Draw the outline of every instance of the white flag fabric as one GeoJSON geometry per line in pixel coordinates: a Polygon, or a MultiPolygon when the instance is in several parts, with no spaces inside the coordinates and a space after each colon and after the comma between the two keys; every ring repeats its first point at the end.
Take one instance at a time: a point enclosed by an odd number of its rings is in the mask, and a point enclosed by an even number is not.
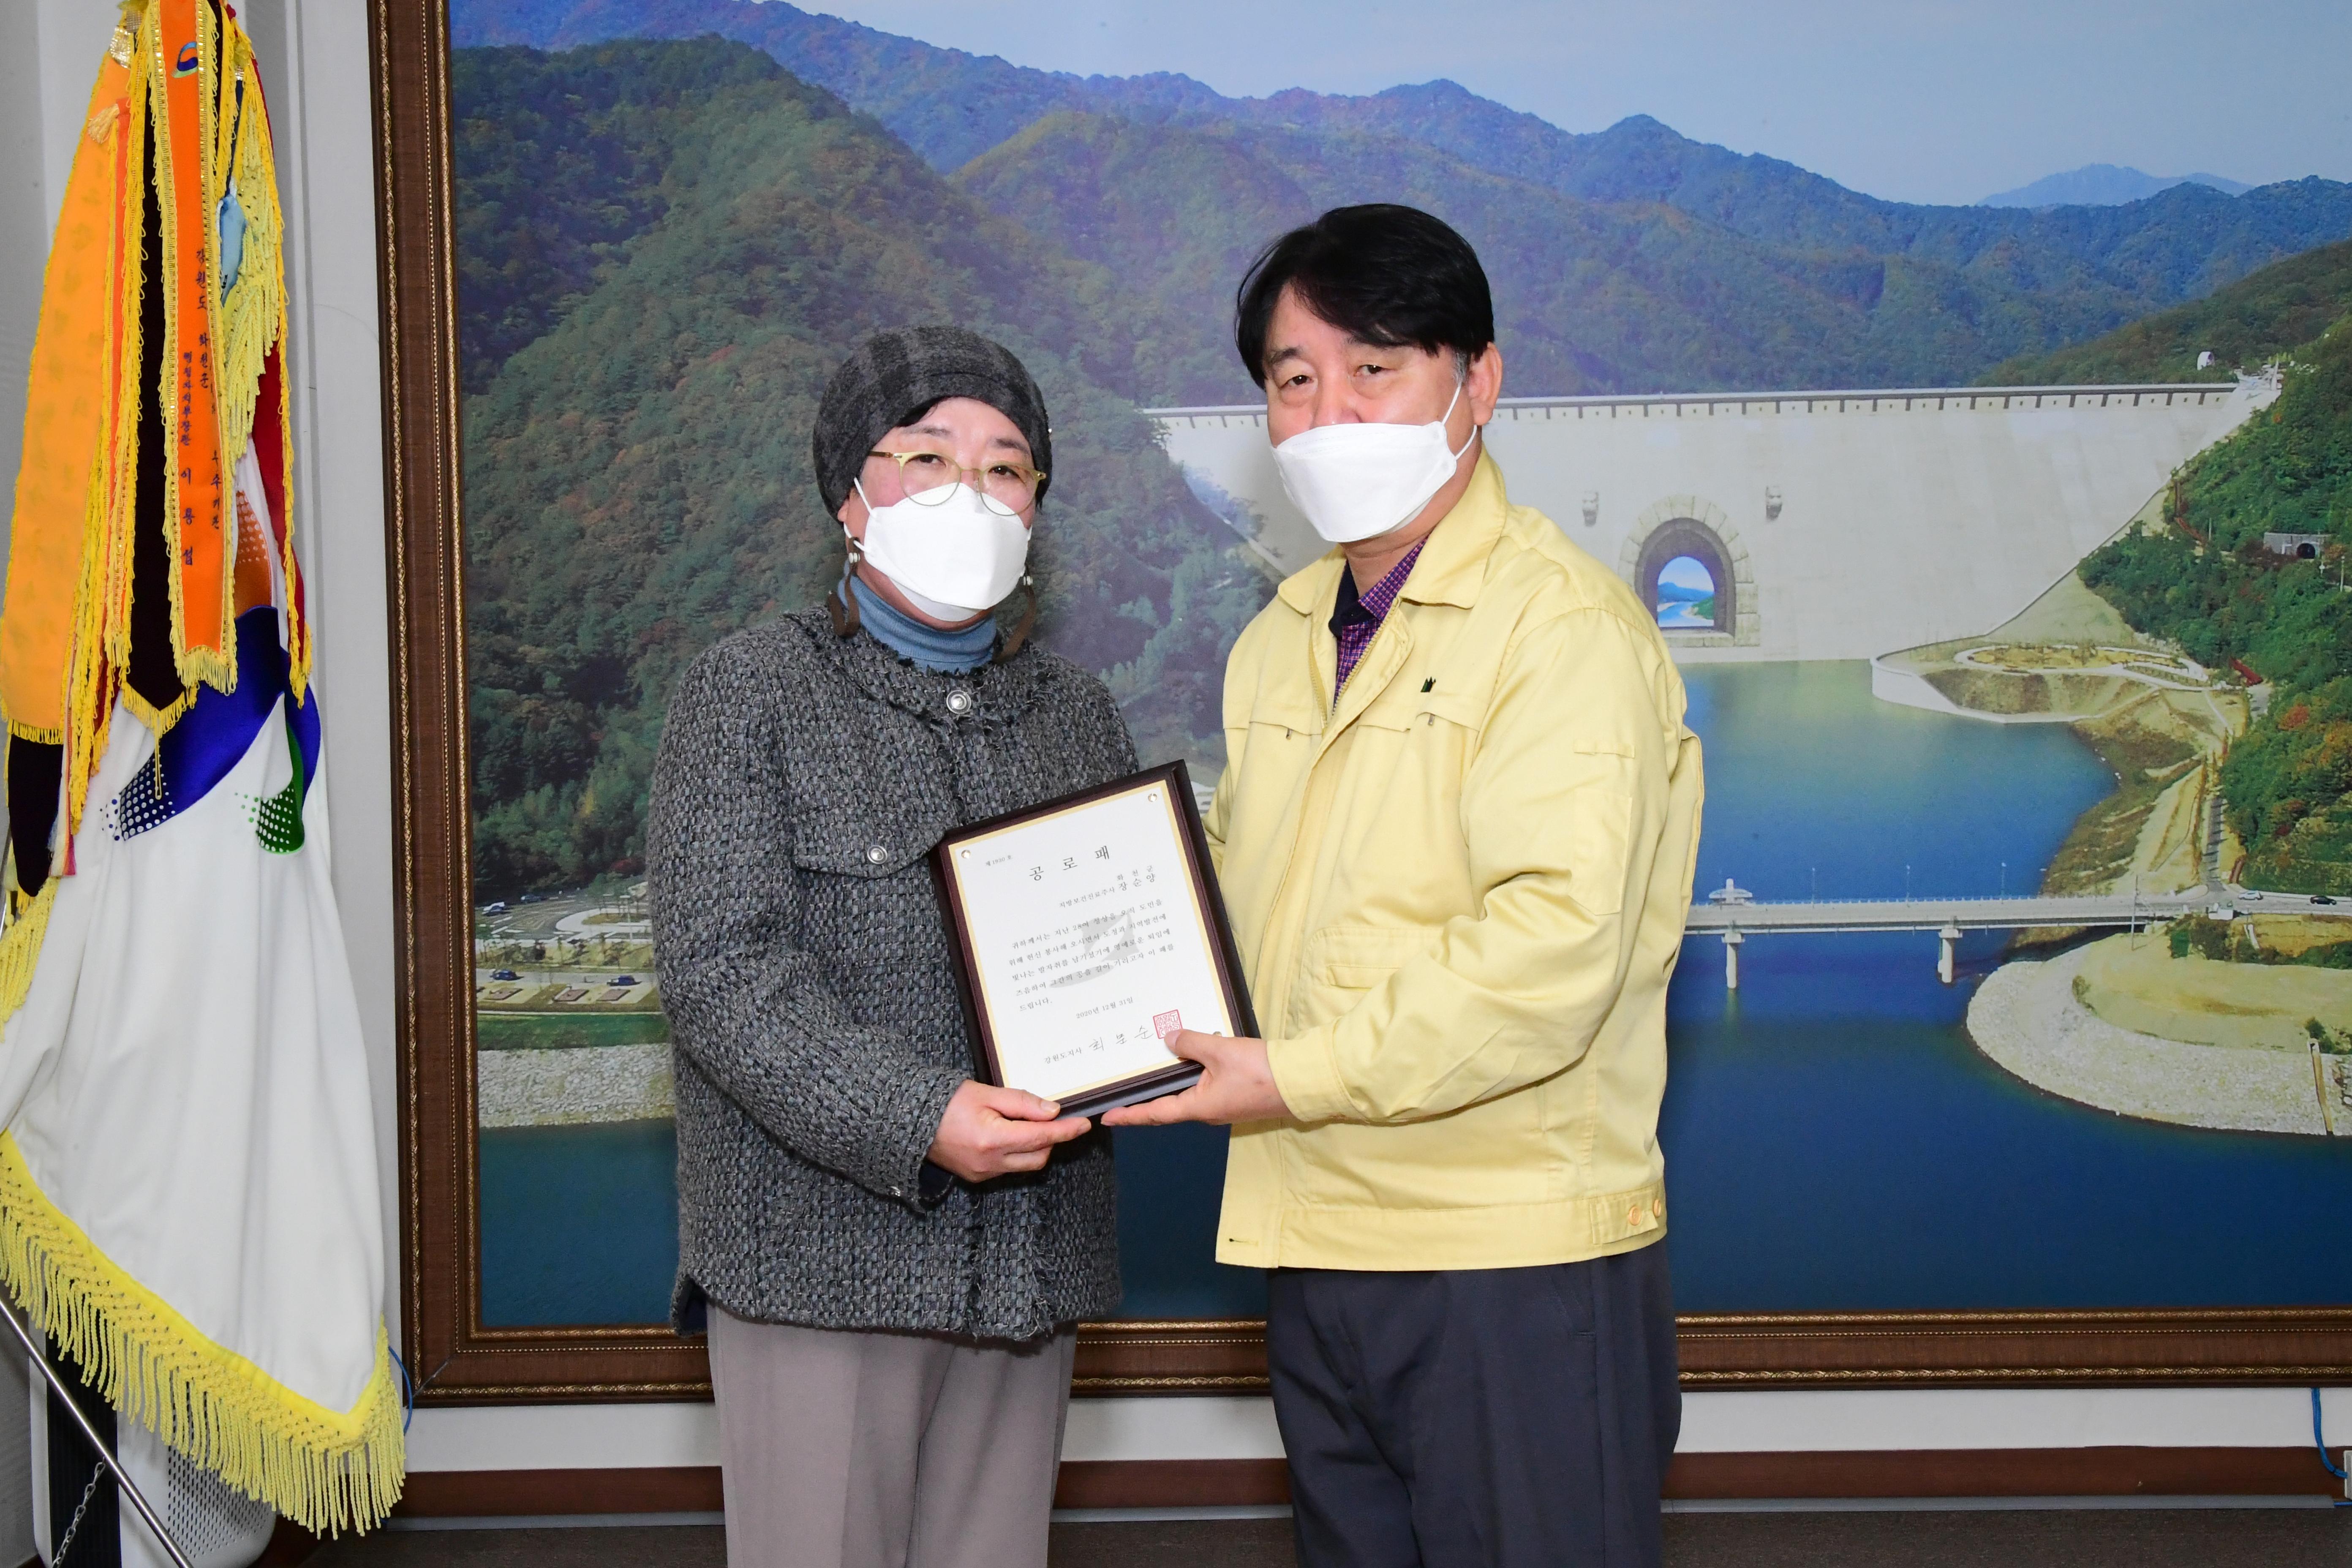
{"type": "Polygon", "coordinates": [[[257,804],[282,797],[296,771],[281,694],[230,772],[192,805],[121,839],[123,795],[157,773],[157,740],[142,723],[118,721],[91,794],[109,806],[88,814],[76,843],[77,874],[60,880],[26,999],[0,1037],[0,1111],[16,1108],[0,1140],[0,1269],[63,1349],[168,1445],[313,1530],[372,1525],[397,1496],[401,1402],[380,1342],[354,1356],[351,1325],[375,1323],[383,1302],[383,1239],[377,1153],[360,1023],[328,874],[323,794],[314,774],[301,808],[305,844],[292,854],[268,847],[256,826],[257,804]]]}

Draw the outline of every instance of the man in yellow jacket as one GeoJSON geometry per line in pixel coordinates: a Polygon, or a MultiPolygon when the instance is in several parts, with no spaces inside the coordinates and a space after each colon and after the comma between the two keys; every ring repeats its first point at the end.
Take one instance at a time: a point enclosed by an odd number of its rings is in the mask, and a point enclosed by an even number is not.
{"type": "Polygon", "coordinates": [[[1196,1088],[1105,1117],[1125,1126],[1189,1120],[1234,1124],[1217,1258],[1271,1269],[1268,1336],[1275,1403],[1291,1467],[1300,1561],[1315,1568],[1655,1563],[1660,1552],[1658,1495],[1680,1422],[1657,1117],[1666,1074],[1664,1003],[1691,894],[1702,788],[1699,747],[1655,615],[1543,515],[1513,504],[1479,437],[1502,389],[1489,288],[1473,249],[1447,226],[1411,207],[1342,207],[1276,242],[1254,266],[1239,294],[1238,349],[1266,391],[1268,431],[1286,491],[1335,551],[1286,582],[1234,648],[1223,694],[1228,761],[1207,825],[1265,1040],[1181,1036],[1178,1047],[1207,1068],[1196,1088]]]}

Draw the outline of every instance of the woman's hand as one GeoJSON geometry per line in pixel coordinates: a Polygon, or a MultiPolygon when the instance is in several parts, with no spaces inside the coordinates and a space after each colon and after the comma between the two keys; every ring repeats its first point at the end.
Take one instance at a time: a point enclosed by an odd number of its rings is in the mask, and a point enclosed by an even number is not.
{"type": "Polygon", "coordinates": [[[977,1183],[1009,1173],[1038,1171],[1046,1164],[1053,1147],[1085,1134],[1092,1124],[1084,1117],[1060,1117],[1058,1105],[1025,1092],[967,1080],[955,1091],[928,1152],[929,1161],[962,1179],[977,1183]]]}

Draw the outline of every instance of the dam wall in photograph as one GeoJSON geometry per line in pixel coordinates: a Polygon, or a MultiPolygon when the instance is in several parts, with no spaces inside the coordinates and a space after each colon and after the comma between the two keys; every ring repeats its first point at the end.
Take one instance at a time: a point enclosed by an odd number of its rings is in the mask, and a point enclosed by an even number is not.
{"type": "MultiPolygon", "coordinates": [[[[2275,383],[2253,378],[2231,384],[2048,388],[1983,388],[1506,399],[1487,431],[1514,500],[1543,510],[1570,540],[1617,571],[1652,605],[1679,599],[1666,623],[1677,657],[1685,661],[1857,659],[1990,631],[2016,616],[2146,508],[2183,462],[2235,428],[2276,396],[2275,383]],[[1680,557],[1699,564],[1676,568],[1661,586],[1660,571],[1680,557]],[[1712,578],[1713,595],[1687,586],[1712,578]]],[[[1324,548],[1284,495],[1270,456],[1262,405],[1147,410],[1198,494],[1254,533],[1256,552],[1286,573],[1311,562],[1324,548]]]]}

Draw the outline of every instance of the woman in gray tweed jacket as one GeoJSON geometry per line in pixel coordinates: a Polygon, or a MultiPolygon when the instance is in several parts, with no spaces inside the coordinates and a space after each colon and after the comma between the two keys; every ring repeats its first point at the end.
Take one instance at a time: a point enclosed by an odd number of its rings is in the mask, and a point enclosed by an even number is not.
{"type": "Polygon", "coordinates": [[[1024,640],[1035,601],[1013,626],[965,602],[1015,581],[1052,461],[1043,397],[1014,355],[972,332],[935,326],[877,333],[839,367],[821,401],[813,443],[822,499],[849,535],[851,568],[824,609],[787,616],[725,639],[693,663],[672,695],[654,780],[647,841],[656,957],[675,1041],[681,1257],[674,1314],[682,1331],[708,1324],[725,1471],[729,1561],[737,1568],[1042,1564],[1076,1322],[1117,1306],[1115,1185],[1108,1135],[1029,1095],[978,1084],[925,856],[947,828],[1115,778],[1136,769],[1131,740],[1100,681],[1024,640]]]}

